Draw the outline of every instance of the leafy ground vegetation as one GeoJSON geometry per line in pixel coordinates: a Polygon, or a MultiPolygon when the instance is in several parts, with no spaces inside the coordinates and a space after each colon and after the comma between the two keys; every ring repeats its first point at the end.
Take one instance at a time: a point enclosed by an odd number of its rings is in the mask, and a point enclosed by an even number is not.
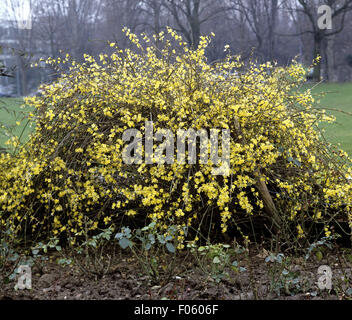
{"type": "MultiPolygon", "coordinates": [[[[307,70],[296,62],[285,68],[269,63],[259,65],[254,62],[245,64],[240,58],[229,54],[222,62],[208,64],[205,53],[211,37],[202,37],[198,50],[191,50],[172,29],[151,39],[145,36],[138,37],[125,29],[126,35],[135,46],[135,50],[123,50],[111,42],[112,55],[102,54],[97,61],[87,54],[82,64],[69,58],[45,61],[63,71],[61,77],[52,84],[43,86],[39,95],[25,99],[26,104],[35,110],[29,114],[35,129],[26,144],[21,145],[17,137],[10,139],[10,152],[0,154],[0,214],[2,283],[5,297],[58,298],[151,298],[180,299],[184,298],[257,299],[291,297],[348,299],[351,295],[351,248],[352,207],[351,160],[347,153],[326,141],[321,125],[335,121],[318,104],[310,89],[303,88],[307,70]],[[191,165],[178,159],[169,163],[165,153],[167,144],[179,146],[159,129],[183,130],[230,130],[229,163],[223,161],[224,145],[219,144],[220,157],[191,165]],[[13,291],[17,266],[27,264],[33,268],[33,289],[30,293],[13,291]],[[317,268],[324,263],[330,265],[334,273],[332,291],[317,290],[317,268]],[[146,142],[148,122],[152,122],[155,142],[152,159],[147,159],[146,142]],[[124,134],[128,129],[134,129],[136,134],[132,149],[127,149],[124,134]],[[223,174],[214,174],[214,167],[227,167],[223,174]],[[152,46],[153,39],[164,45],[152,46]],[[125,161],[127,153],[133,161],[125,161]]],[[[212,150],[209,141],[195,150],[212,150]]],[[[188,147],[185,157],[192,153],[188,147]]]]}

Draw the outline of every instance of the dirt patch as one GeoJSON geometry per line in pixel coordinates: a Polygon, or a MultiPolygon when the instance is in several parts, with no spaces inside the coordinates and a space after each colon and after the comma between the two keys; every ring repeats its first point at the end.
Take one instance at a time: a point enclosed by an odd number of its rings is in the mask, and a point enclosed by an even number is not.
{"type": "Polygon", "coordinates": [[[258,250],[254,250],[240,261],[239,268],[227,269],[227,276],[220,279],[209,273],[204,272],[197,264],[192,256],[179,256],[173,276],[168,278],[161,276],[158,283],[142,271],[137,260],[131,258],[128,254],[120,255],[118,262],[113,263],[113,267],[109,273],[101,277],[91,275],[81,271],[75,264],[63,267],[54,261],[58,258],[54,255],[39,268],[35,264],[32,269],[32,290],[14,290],[17,279],[9,280],[2,275],[0,293],[0,300],[15,300],[19,299],[32,300],[155,300],[165,299],[176,300],[241,300],[268,299],[291,300],[352,299],[352,263],[345,258],[345,254],[336,251],[328,254],[319,261],[314,257],[306,261],[301,257],[290,257],[289,262],[283,265],[268,261],[264,254],[258,250]],[[322,265],[329,265],[332,271],[332,290],[320,290],[317,283],[319,278],[318,269],[322,265]]]}

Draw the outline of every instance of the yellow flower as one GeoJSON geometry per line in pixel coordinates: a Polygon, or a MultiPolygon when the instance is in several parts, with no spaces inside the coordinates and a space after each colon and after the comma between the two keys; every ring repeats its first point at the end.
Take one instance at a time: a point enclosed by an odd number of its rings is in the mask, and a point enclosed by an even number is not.
{"type": "Polygon", "coordinates": [[[298,235],[299,240],[300,238],[304,238],[305,236],[304,232],[301,226],[302,225],[298,225],[297,227],[298,235]]]}

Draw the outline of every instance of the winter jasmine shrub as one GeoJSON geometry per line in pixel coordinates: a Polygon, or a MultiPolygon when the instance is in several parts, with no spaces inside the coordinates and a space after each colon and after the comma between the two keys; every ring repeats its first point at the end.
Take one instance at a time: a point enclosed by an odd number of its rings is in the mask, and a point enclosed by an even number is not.
{"type": "MultiPolygon", "coordinates": [[[[290,66],[283,68],[271,63],[244,65],[240,58],[229,55],[221,62],[209,65],[205,52],[211,38],[202,36],[198,49],[192,51],[172,29],[165,33],[153,36],[163,43],[162,49],[156,48],[147,36],[139,37],[125,30],[135,48],[122,50],[115,44],[110,44],[114,51],[111,55],[101,54],[97,60],[87,54],[81,64],[70,59],[46,60],[51,65],[65,65],[68,70],[54,83],[43,86],[41,96],[27,98],[26,103],[37,110],[32,116],[36,129],[29,141],[16,155],[0,154],[0,224],[9,226],[14,235],[24,235],[32,237],[68,237],[72,243],[79,242],[84,233],[103,228],[120,228],[122,218],[155,221],[158,229],[166,234],[171,225],[176,226],[178,249],[183,248],[185,240],[197,240],[200,236],[195,232],[185,233],[185,229],[194,231],[215,230],[225,233],[239,221],[248,218],[264,217],[274,233],[280,231],[285,238],[306,239],[313,224],[322,224],[326,233],[331,232],[329,228],[334,218],[342,218],[351,224],[352,186],[348,179],[352,174],[348,157],[343,151],[336,150],[324,140],[318,126],[321,121],[334,121],[316,106],[310,90],[302,91],[297,89],[306,77],[306,70],[294,60],[290,66]],[[222,164],[211,161],[190,163],[176,158],[177,142],[156,134],[160,129],[166,129],[176,134],[179,129],[210,133],[213,129],[226,130],[230,133],[228,170],[223,174],[214,174],[213,168],[222,164]],[[153,122],[154,148],[151,162],[146,161],[146,125],[153,122]],[[166,143],[174,145],[173,163],[163,162],[166,143]],[[126,163],[123,156],[127,145],[133,146],[130,157],[141,156],[132,163],[126,163]],[[136,129],[134,140],[128,141],[122,138],[127,129],[136,129]]],[[[225,151],[219,134],[219,155],[225,151]]],[[[205,150],[211,150],[210,140],[206,140],[205,150]]]]}

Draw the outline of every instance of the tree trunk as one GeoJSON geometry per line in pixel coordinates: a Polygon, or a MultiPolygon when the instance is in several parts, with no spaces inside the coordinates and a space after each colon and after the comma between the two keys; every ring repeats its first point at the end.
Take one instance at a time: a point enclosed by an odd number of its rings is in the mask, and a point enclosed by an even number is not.
{"type": "Polygon", "coordinates": [[[161,13],[161,4],[157,2],[159,1],[154,1],[153,5],[154,23],[154,34],[158,35],[157,36],[156,41],[156,47],[158,50],[156,54],[159,59],[161,56],[162,41],[159,38],[159,34],[161,31],[160,19],[161,13]]]}
{"type": "Polygon", "coordinates": [[[334,63],[335,65],[334,46],[334,38],[332,37],[328,38],[327,39],[326,53],[327,65],[327,77],[329,82],[336,82],[336,77],[334,63]]]}
{"type": "Polygon", "coordinates": [[[70,22],[71,32],[71,44],[72,56],[77,60],[78,60],[79,54],[79,46],[78,27],[79,21],[78,17],[77,6],[76,0],[72,0],[70,3],[69,10],[69,15],[68,17],[70,22]]]}
{"type": "Polygon", "coordinates": [[[192,47],[195,49],[197,49],[200,41],[200,29],[199,18],[197,17],[193,17],[191,22],[192,38],[192,47]]]}
{"type": "Polygon", "coordinates": [[[269,47],[269,52],[268,56],[270,62],[274,59],[275,43],[275,33],[277,17],[278,1],[279,0],[271,0],[271,8],[270,21],[268,21],[268,25],[269,31],[268,29],[269,47]]]}
{"type": "MultiPolygon", "coordinates": [[[[312,58],[316,59],[318,56],[321,57],[321,53],[322,41],[320,34],[320,33],[314,35],[314,57],[312,58]]],[[[321,79],[321,60],[315,64],[313,74],[313,80],[319,82],[321,79]]]]}
{"type": "Polygon", "coordinates": [[[20,88],[19,92],[21,96],[26,96],[27,94],[27,75],[26,64],[23,57],[19,57],[19,74],[18,72],[19,80],[20,88]]]}

